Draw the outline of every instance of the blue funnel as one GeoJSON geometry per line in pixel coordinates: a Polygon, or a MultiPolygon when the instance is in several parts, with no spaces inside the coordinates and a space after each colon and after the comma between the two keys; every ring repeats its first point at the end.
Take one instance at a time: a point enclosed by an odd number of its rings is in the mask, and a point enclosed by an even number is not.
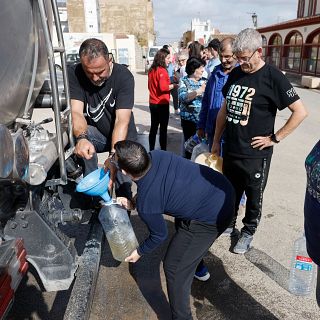
{"type": "Polygon", "coordinates": [[[112,200],[109,194],[108,189],[108,185],[110,177],[109,176],[109,170],[106,174],[103,168],[99,168],[97,169],[86,176],[80,181],[76,188],[77,193],[78,192],[82,192],[88,195],[93,196],[99,196],[107,203],[111,201],[112,200]]]}

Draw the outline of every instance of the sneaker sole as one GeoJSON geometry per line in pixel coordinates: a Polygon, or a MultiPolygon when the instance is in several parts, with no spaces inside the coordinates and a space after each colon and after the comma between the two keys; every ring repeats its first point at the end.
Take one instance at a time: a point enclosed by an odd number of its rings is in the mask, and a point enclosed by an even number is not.
{"type": "Polygon", "coordinates": [[[200,277],[196,275],[194,275],[194,279],[195,278],[200,281],[206,281],[210,278],[210,274],[209,273],[204,276],[200,277]]]}
{"type": "Polygon", "coordinates": [[[249,248],[245,250],[246,249],[241,250],[237,249],[233,249],[232,251],[237,254],[243,254],[249,251],[251,247],[249,247],[249,248]]]}

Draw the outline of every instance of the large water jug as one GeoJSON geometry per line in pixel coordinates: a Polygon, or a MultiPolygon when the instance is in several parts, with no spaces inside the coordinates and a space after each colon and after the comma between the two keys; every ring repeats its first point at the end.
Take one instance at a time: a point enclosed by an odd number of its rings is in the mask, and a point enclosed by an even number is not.
{"type": "Polygon", "coordinates": [[[294,294],[303,296],[308,295],[312,292],[314,285],[316,273],[316,267],[312,260],[308,255],[306,247],[306,239],[304,233],[303,236],[299,237],[294,243],[292,255],[290,274],[289,281],[289,291],[294,294]]]}
{"type": "Polygon", "coordinates": [[[107,239],[113,256],[116,260],[120,261],[124,261],[138,246],[138,242],[134,232],[126,209],[119,205],[113,202],[114,203],[103,205],[100,211],[99,216],[100,223],[102,224],[107,239]]]}

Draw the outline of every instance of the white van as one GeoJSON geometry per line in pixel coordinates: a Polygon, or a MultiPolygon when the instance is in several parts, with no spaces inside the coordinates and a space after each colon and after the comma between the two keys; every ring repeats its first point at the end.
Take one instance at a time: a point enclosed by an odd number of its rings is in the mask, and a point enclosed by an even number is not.
{"type": "Polygon", "coordinates": [[[150,47],[149,47],[147,52],[147,56],[144,56],[145,60],[145,72],[147,73],[153,62],[155,56],[158,50],[162,48],[162,46],[152,46],[150,47]]]}

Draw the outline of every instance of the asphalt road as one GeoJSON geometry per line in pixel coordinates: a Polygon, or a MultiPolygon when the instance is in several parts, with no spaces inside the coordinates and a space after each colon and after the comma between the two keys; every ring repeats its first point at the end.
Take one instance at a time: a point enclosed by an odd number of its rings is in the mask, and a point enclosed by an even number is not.
{"type": "MultiPolygon", "coordinates": [[[[292,296],[287,290],[287,284],[293,241],[303,233],[303,203],[305,188],[304,160],[311,148],[319,138],[320,91],[295,87],[309,111],[309,116],[296,131],[275,147],[268,183],[264,195],[263,216],[253,242],[253,247],[246,255],[235,255],[229,251],[233,241],[228,237],[222,237],[215,242],[205,259],[211,274],[211,279],[205,283],[194,281],[191,294],[191,303],[194,319],[202,320],[215,319],[249,319],[253,320],[270,319],[320,319],[320,311],[315,301],[315,293],[305,298],[292,296]]],[[[90,319],[127,320],[151,320],[156,319],[169,320],[169,310],[166,296],[165,281],[161,265],[161,260],[165,252],[166,244],[134,265],[120,264],[113,259],[107,244],[103,251],[98,281],[90,319]]],[[[30,271],[18,290],[16,300],[8,319],[62,319],[68,300],[70,291],[54,293],[43,292],[35,277],[30,271]]],[[[135,107],[134,112],[140,141],[146,143],[150,120],[148,109],[147,77],[142,73],[135,74],[136,84],[135,107]]],[[[168,149],[179,154],[181,150],[181,132],[179,118],[172,114],[170,118],[168,139],[169,143],[168,149]]],[[[148,230],[133,211],[132,223],[139,240],[143,240],[148,230]]],[[[288,111],[278,113],[276,127],[283,125],[290,115],[288,111]]],[[[81,230],[86,235],[86,225],[70,230],[77,234],[81,230]]],[[[173,221],[168,218],[168,227],[172,235],[173,229],[173,221]]],[[[241,215],[238,220],[238,226],[241,227],[241,215]]]]}

